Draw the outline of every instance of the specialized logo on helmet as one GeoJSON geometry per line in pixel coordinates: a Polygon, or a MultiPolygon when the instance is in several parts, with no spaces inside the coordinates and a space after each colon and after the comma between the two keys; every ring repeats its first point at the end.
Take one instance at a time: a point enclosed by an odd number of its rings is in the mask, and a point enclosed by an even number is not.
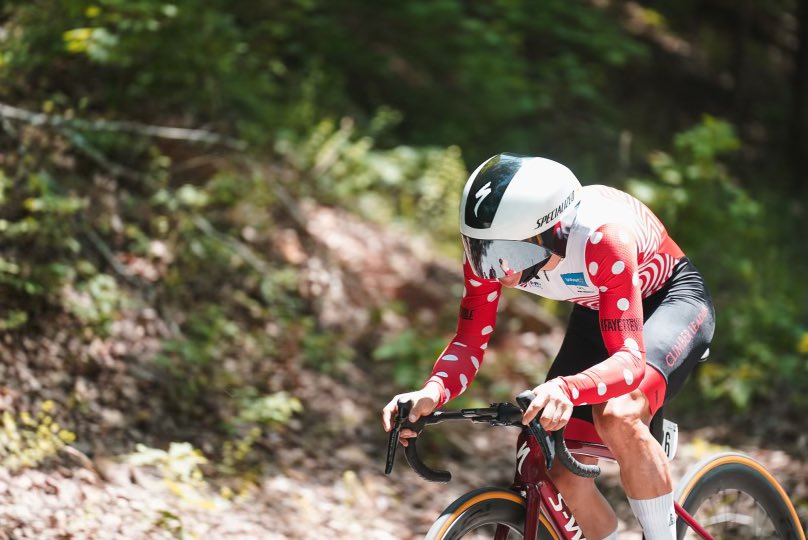
{"type": "Polygon", "coordinates": [[[479,206],[483,201],[491,192],[491,182],[486,183],[475,195],[475,199],[479,199],[474,208],[474,213],[477,217],[479,206]]]}
{"type": "Polygon", "coordinates": [[[540,228],[546,224],[552,222],[568,208],[570,204],[574,201],[575,197],[575,191],[573,191],[560,205],[549,213],[545,215],[541,218],[537,220],[537,224],[536,229],[540,228]]]}

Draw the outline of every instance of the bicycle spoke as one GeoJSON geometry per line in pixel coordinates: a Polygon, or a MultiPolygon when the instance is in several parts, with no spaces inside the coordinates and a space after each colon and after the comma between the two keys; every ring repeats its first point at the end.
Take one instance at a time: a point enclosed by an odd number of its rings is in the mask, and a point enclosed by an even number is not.
{"type": "MultiPolygon", "coordinates": [[[[765,510],[754,498],[739,490],[717,492],[702,503],[696,516],[697,521],[714,536],[715,540],[739,540],[763,538],[778,538],[773,522],[765,510]]],[[[698,535],[689,529],[685,535],[685,539],[699,539],[698,535]]]]}
{"type": "Polygon", "coordinates": [[[732,523],[734,526],[731,531],[732,532],[737,535],[737,526],[739,525],[739,521],[743,521],[738,514],[738,504],[741,500],[741,491],[735,491],[735,504],[732,505],[732,515],[728,516],[727,523],[732,523]]]}
{"type": "Polygon", "coordinates": [[[491,539],[503,540],[517,538],[521,538],[521,535],[510,529],[506,529],[506,533],[504,537],[496,538],[497,525],[491,524],[479,527],[469,532],[464,536],[464,540],[493,540],[491,539]]]}

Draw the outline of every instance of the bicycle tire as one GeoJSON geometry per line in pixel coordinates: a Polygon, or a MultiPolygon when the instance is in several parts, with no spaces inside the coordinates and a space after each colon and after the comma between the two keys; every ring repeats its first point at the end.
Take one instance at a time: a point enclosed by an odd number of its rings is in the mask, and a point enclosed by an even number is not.
{"type": "MultiPolygon", "coordinates": [[[[751,516],[737,513],[737,509],[729,512],[721,512],[711,517],[706,502],[725,492],[730,499],[735,492],[737,506],[741,500],[741,493],[757,506],[750,506],[745,502],[742,512],[750,508],[756,512],[763,511],[777,537],[790,540],[807,540],[804,533],[795,509],[783,488],[765,467],[750,457],[740,453],[728,452],[708,457],[692,468],[679,484],[676,498],[685,510],[689,513],[717,539],[727,538],[774,538],[773,534],[760,535],[757,528],[753,534],[748,522],[751,516]],[[729,531],[730,536],[713,534],[717,524],[724,524],[725,532],[729,522],[737,528],[729,531]],[[701,509],[703,515],[697,515],[701,509]]],[[[680,517],[677,521],[677,540],[683,540],[689,528],[680,517]]]]}
{"type": "MultiPolygon", "coordinates": [[[[524,530],[526,507],[526,500],[516,492],[497,488],[481,488],[465,494],[450,504],[433,524],[425,536],[426,540],[458,540],[479,527],[494,525],[505,525],[510,529],[508,538],[512,538],[510,533],[516,533],[517,537],[521,537],[524,530]]],[[[559,540],[552,530],[545,516],[540,515],[539,531],[537,536],[538,540],[559,540]]]]}

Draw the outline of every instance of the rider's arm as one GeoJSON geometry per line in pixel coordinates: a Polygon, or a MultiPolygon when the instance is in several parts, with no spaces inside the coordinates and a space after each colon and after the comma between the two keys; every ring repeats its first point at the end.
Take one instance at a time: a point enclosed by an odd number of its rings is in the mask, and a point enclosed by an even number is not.
{"type": "Polygon", "coordinates": [[[437,384],[440,388],[441,399],[438,406],[465,391],[477,372],[483,360],[483,356],[496,321],[496,312],[502,286],[497,280],[482,280],[474,275],[468,262],[464,262],[464,292],[460,304],[457,332],[436,362],[431,375],[426,384],[437,384]]]}
{"type": "Polygon", "coordinates": [[[589,236],[585,252],[586,265],[591,281],[599,290],[599,320],[604,343],[610,356],[602,362],[574,376],[562,377],[558,379],[575,405],[600,403],[614,397],[628,393],[638,387],[645,371],[645,348],[642,335],[643,315],[641,283],[638,273],[638,250],[636,238],[629,228],[615,224],[605,224],[589,236]]]}

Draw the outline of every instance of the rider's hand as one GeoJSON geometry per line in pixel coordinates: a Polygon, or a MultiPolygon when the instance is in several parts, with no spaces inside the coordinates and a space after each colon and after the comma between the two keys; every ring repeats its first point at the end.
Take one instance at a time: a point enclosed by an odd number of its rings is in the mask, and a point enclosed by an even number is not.
{"type": "MultiPolygon", "coordinates": [[[[438,384],[432,383],[420,390],[397,395],[385,406],[382,412],[382,422],[386,432],[391,431],[394,422],[394,418],[398,411],[398,402],[401,400],[411,400],[413,405],[409,417],[409,422],[415,422],[422,416],[430,415],[438,405],[440,398],[440,389],[438,384]]],[[[406,447],[408,443],[407,439],[418,436],[415,432],[409,429],[402,429],[399,433],[399,439],[402,445],[406,447]]]]}
{"type": "Polygon", "coordinates": [[[539,422],[546,431],[555,431],[560,429],[568,423],[573,410],[573,404],[563,388],[552,380],[540,385],[533,389],[535,397],[528,408],[524,413],[522,422],[526,425],[543,409],[539,422]]]}

